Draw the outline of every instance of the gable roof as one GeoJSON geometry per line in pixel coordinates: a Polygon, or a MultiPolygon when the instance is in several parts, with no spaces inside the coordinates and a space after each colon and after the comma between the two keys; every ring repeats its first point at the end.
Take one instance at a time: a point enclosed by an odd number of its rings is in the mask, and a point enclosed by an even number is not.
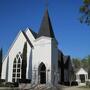
{"type": "Polygon", "coordinates": [[[46,10],[41,24],[40,29],[38,33],[38,36],[37,37],[45,36],[53,38],[55,38],[54,34],[51,23],[49,15],[47,8],[46,10]]]}
{"type": "Polygon", "coordinates": [[[70,56],[64,56],[64,67],[67,69],[69,69],[70,61],[71,61],[70,56]]]}
{"type": "Polygon", "coordinates": [[[58,60],[61,61],[61,57],[63,57],[63,55],[62,51],[58,49],[58,60]]]}
{"type": "Polygon", "coordinates": [[[89,74],[82,68],[81,67],[77,73],[76,72],[77,75],[84,74],[89,74]]]}
{"type": "Polygon", "coordinates": [[[63,56],[64,62],[65,65],[68,61],[69,63],[70,57],[71,56],[63,56]]]}
{"type": "Polygon", "coordinates": [[[30,45],[32,47],[34,46],[32,44],[26,35],[25,32],[20,30],[18,34],[9,48],[7,53],[3,58],[2,63],[3,63],[5,59],[8,55],[15,42],[19,36],[21,32],[23,34],[27,41],[30,45]]]}
{"type": "Polygon", "coordinates": [[[36,40],[37,37],[37,33],[32,30],[29,28],[29,29],[34,37],[35,37],[36,40]]]}
{"type": "MultiPolygon", "coordinates": [[[[65,69],[69,69],[69,64],[70,66],[69,62],[71,62],[70,56],[66,56],[61,52],[62,51],[58,49],[58,61],[61,62],[57,64],[61,67],[63,67],[60,65],[63,64],[64,68],[65,69]],[[62,62],[63,62],[64,63],[62,63],[62,62]]],[[[73,66],[72,69],[73,71],[73,66]]]]}

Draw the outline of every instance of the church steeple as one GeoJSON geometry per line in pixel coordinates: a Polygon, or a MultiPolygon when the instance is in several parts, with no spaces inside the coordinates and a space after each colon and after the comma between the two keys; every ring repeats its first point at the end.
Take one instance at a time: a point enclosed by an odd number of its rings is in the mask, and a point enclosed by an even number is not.
{"type": "Polygon", "coordinates": [[[43,19],[41,24],[40,29],[38,33],[38,37],[45,36],[53,38],[55,38],[54,34],[51,23],[49,15],[47,8],[46,11],[45,11],[43,19]]]}

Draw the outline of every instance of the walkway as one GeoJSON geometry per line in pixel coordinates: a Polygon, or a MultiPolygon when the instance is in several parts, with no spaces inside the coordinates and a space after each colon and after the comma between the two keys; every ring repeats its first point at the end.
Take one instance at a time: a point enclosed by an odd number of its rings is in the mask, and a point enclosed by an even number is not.
{"type": "Polygon", "coordinates": [[[62,90],[90,90],[90,87],[89,89],[87,88],[85,88],[75,87],[66,87],[62,90]]]}

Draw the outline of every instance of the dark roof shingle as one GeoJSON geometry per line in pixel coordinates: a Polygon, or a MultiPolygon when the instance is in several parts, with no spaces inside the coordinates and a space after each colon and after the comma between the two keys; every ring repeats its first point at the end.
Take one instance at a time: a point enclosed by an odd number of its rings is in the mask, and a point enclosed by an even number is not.
{"type": "Polygon", "coordinates": [[[36,40],[37,36],[37,33],[32,30],[29,28],[29,29],[35,38],[36,40]]]}
{"type": "Polygon", "coordinates": [[[37,37],[45,36],[53,38],[55,38],[54,34],[51,23],[49,15],[48,10],[46,10],[41,24],[40,29],[38,33],[38,36],[37,37]]]}

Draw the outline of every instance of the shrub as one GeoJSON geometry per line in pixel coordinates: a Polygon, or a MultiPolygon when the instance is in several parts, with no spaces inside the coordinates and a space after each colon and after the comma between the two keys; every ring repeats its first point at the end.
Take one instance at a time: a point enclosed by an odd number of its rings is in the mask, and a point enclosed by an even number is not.
{"type": "Polygon", "coordinates": [[[6,81],[4,79],[0,79],[0,84],[4,82],[6,81]]]}
{"type": "Polygon", "coordinates": [[[72,81],[71,84],[71,86],[77,86],[78,84],[78,82],[76,81],[72,81]]]}
{"type": "Polygon", "coordinates": [[[87,81],[86,84],[86,86],[90,88],[90,81],[87,81]]]}
{"type": "Polygon", "coordinates": [[[20,85],[18,84],[20,83],[16,82],[12,84],[15,86],[13,87],[18,87],[20,85]]]}
{"type": "Polygon", "coordinates": [[[70,86],[70,82],[64,82],[65,87],[66,86],[70,86]]]}
{"type": "Polygon", "coordinates": [[[2,83],[0,83],[0,87],[4,87],[4,84],[2,83]]]}
{"type": "Polygon", "coordinates": [[[19,79],[19,83],[31,83],[31,80],[29,79],[19,79]]]}
{"type": "Polygon", "coordinates": [[[5,85],[5,87],[14,87],[14,84],[10,82],[7,82],[5,85]]]}

